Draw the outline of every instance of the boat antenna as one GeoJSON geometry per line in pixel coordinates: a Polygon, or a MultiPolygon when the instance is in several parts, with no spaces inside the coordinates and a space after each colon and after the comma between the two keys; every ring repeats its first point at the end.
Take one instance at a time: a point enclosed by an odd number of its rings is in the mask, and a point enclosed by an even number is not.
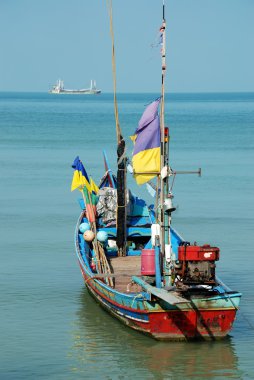
{"type": "Polygon", "coordinates": [[[118,166],[117,173],[117,237],[116,241],[118,249],[118,256],[126,256],[126,217],[127,219],[126,210],[126,165],[127,161],[126,156],[125,141],[122,135],[119,122],[118,109],[116,91],[116,74],[115,53],[114,38],[113,25],[113,21],[112,0],[107,0],[107,4],[110,20],[110,29],[112,45],[112,70],[113,76],[114,98],[115,124],[116,122],[117,148],[117,158],[118,156],[117,165],[118,166]]]}

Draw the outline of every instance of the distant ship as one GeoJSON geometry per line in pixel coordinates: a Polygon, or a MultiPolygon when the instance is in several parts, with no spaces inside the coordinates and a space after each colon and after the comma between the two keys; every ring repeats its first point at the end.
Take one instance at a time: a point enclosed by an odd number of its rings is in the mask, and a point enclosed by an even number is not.
{"type": "Polygon", "coordinates": [[[96,82],[93,80],[91,80],[90,88],[84,89],[65,89],[63,80],[59,79],[55,85],[53,86],[51,90],[49,90],[49,93],[56,94],[100,94],[102,90],[98,90],[96,87],[96,82]]]}

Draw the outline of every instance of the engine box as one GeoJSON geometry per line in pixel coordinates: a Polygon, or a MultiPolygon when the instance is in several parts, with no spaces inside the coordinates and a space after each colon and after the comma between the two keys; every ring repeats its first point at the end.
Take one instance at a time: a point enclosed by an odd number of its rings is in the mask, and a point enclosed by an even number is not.
{"type": "Polygon", "coordinates": [[[210,261],[187,261],[186,264],[183,269],[182,275],[183,283],[186,284],[214,284],[215,282],[215,263],[210,261]]]}
{"type": "Polygon", "coordinates": [[[216,247],[212,247],[208,244],[201,246],[195,245],[191,245],[187,242],[183,242],[178,248],[178,262],[175,268],[177,276],[179,275],[183,284],[215,284],[215,261],[219,260],[219,254],[220,250],[216,247]]]}
{"type": "Polygon", "coordinates": [[[193,245],[183,245],[178,247],[178,260],[181,261],[218,261],[219,259],[219,252],[220,252],[219,248],[215,247],[211,247],[209,244],[201,246],[193,245]]]}

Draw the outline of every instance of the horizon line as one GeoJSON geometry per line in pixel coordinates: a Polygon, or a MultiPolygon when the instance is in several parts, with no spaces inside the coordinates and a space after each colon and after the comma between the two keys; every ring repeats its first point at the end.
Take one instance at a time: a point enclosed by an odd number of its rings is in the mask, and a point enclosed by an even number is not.
{"type": "MultiPolygon", "coordinates": [[[[233,91],[183,91],[165,92],[165,94],[171,95],[178,94],[233,94],[244,93],[253,94],[254,92],[254,91],[235,90],[233,91]]],[[[0,93],[35,93],[44,94],[48,94],[50,93],[47,91],[43,91],[17,90],[0,90],[0,93]]],[[[137,92],[133,91],[134,92],[128,91],[120,91],[116,93],[119,94],[153,94],[160,93],[157,91],[147,91],[143,92],[141,91],[137,92]]],[[[107,91],[103,92],[103,90],[101,93],[96,95],[99,96],[105,94],[113,94],[113,92],[107,91]]],[[[82,94],[49,94],[51,95],[84,95],[82,94]]]]}

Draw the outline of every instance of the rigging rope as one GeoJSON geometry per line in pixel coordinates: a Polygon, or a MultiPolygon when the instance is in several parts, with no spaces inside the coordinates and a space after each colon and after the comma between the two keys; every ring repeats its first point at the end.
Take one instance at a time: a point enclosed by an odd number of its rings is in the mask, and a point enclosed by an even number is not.
{"type": "Polygon", "coordinates": [[[118,109],[116,93],[116,73],[115,54],[114,38],[113,23],[113,17],[112,4],[112,0],[107,0],[108,14],[109,12],[110,22],[110,30],[112,45],[112,69],[113,79],[114,99],[114,104],[115,120],[116,126],[117,144],[118,142],[118,145],[122,138],[122,135],[119,122],[118,109]]]}

